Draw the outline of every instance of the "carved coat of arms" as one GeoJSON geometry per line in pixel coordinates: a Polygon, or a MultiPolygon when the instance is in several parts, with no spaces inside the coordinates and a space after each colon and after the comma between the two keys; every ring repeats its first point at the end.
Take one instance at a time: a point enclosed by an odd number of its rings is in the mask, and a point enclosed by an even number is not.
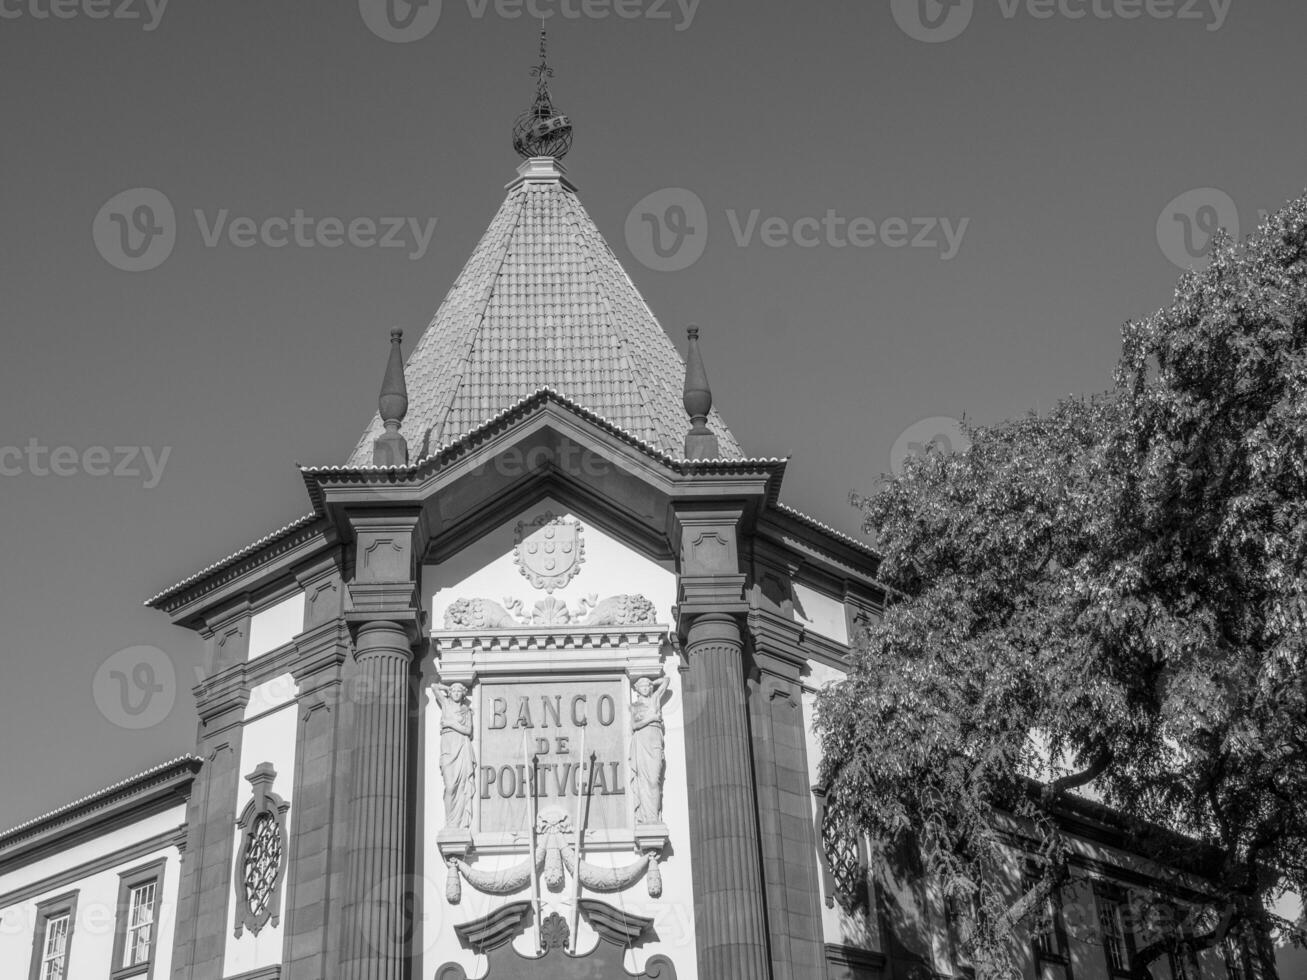
{"type": "Polygon", "coordinates": [[[523,574],[532,585],[549,593],[564,587],[579,573],[584,557],[584,544],[581,524],[571,517],[557,517],[549,511],[529,522],[519,521],[516,530],[515,560],[523,574]]]}

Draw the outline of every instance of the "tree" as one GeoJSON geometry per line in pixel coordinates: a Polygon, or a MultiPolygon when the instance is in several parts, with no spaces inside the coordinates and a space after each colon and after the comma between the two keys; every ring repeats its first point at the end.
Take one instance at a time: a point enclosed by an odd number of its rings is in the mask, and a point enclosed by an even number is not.
{"type": "Polygon", "coordinates": [[[969,920],[966,943],[981,978],[1014,973],[1017,925],[1032,923],[1069,874],[1068,843],[1059,817],[1086,792],[1115,809],[1135,852],[1154,860],[1163,879],[1201,872],[1204,898],[1184,926],[1137,950],[1130,968],[1141,979],[1164,954],[1211,947],[1231,936],[1307,935],[1270,911],[1282,889],[1307,893],[1307,285],[1307,197],[1288,204],[1240,246],[1218,235],[1209,268],[1183,276],[1171,305],[1145,321],[1126,324],[1114,389],[1098,398],[1065,400],[1048,413],[969,430],[971,447],[961,454],[927,453],[859,504],[882,555],[879,574],[894,598],[856,646],[846,680],[823,691],[817,711],[829,805],[839,817],[886,841],[912,836],[926,867],[969,920]],[[1038,872],[1016,902],[998,886],[996,870],[1011,861],[1012,821],[1020,825],[1038,872]]]}

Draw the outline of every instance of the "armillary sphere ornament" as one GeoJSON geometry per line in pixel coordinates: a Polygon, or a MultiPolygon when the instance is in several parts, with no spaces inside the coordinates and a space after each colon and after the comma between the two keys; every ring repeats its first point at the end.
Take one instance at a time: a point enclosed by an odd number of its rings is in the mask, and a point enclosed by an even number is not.
{"type": "Polygon", "coordinates": [[[547,33],[542,26],[540,40],[540,63],[530,71],[537,80],[537,89],[531,108],[517,118],[513,130],[513,147],[523,158],[542,157],[563,158],[572,146],[573,130],[570,118],[556,109],[552,102],[547,80],[554,75],[547,61],[547,33]]]}

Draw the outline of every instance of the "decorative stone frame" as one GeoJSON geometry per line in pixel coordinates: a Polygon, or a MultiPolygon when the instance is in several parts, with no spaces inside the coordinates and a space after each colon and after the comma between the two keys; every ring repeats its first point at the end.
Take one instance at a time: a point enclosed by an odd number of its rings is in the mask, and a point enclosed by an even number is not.
{"type": "Polygon", "coordinates": [[[40,980],[42,960],[48,923],[52,919],[66,914],[69,919],[69,926],[66,938],[63,977],[70,977],[69,967],[77,917],[77,910],[79,891],[75,890],[48,899],[38,904],[36,910],[36,927],[34,933],[32,954],[29,973],[29,980],[40,980]]]}
{"type": "Polygon", "coordinates": [[[167,862],[166,858],[161,858],[148,864],[120,874],[115,931],[109,980],[123,980],[140,977],[153,980],[158,955],[160,934],[159,925],[163,897],[164,875],[167,862]],[[155,897],[154,920],[152,924],[150,956],[145,963],[128,966],[123,965],[127,936],[130,926],[130,898],[132,890],[151,881],[155,882],[155,897]]]}
{"type": "Polygon", "coordinates": [[[286,815],[290,804],[270,789],[277,775],[273,766],[266,762],[258,765],[252,773],[245,777],[253,788],[254,795],[241,812],[237,824],[241,837],[233,868],[236,902],[234,935],[239,939],[247,928],[255,937],[270,922],[274,928],[280,924],[280,909],[289,849],[286,815]],[[245,879],[245,870],[260,818],[268,816],[275,824],[279,852],[271,890],[265,907],[257,912],[251,907],[245,879]]]}
{"type": "MultiPolygon", "coordinates": [[[[666,674],[664,661],[675,656],[668,624],[644,623],[618,626],[521,626],[492,629],[449,629],[432,631],[422,670],[428,679],[451,685],[459,682],[471,691],[483,685],[563,678],[579,682],[598,680],[621,681],[623,696],[618,716],[624,731],[624,743],[629,751],[629,705],[631,688],[639,677],[655,678],[666,674]]],[[[456,905],[461,893],[459,865],[476,852],[487,855],[519,854],[524,848],[517,834],[481,830],[479,807],[471,829],[439,832],[436,846],[447,865],[446,900],[456,905]]],[[[668,829],[662,824],[637,826],[631,812],[629,829],[587,833],[587,847],[615,854],[634,849],[648,860],[646,882],[651,898],[661,897],[662,885],[658,862],[669,841],[668,829]]],[[[480,737],[474,742],[477,759],[485,758],[480,737]]],[[[478,736],[484,731],[478,722],[478,736]]]]}
{"type": "Polygon", "coordinates": [[[871,915],[871,897],[868,876],[870,872],[870,859],[863,834],[838,827],[831,818],[826,792],[823,787],[813,787],[813,794],[817,804],[814,825],[826,908],[834,908],[837,904],[848,916],[871,915]]]}

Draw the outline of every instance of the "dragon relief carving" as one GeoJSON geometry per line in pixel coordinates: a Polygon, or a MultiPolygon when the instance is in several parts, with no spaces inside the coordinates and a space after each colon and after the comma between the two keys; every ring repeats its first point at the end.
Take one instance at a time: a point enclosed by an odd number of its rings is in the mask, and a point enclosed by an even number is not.
{"type": "Polygon", "coordinates": [[[597,593],[581,599],[572,609],[562,600],[551,596],[534,603],[528,615],[521,599],[505,598],[502,603],[487,598],[457,599],[445,610],[444,621],[446,629],[471,630],[500,630],[531,626],[544,627],[573,625],[603,627],[650,626],[658,622],[656,607],[647,597],[637,594],[619,594],[600,600],[597,593]]]}

